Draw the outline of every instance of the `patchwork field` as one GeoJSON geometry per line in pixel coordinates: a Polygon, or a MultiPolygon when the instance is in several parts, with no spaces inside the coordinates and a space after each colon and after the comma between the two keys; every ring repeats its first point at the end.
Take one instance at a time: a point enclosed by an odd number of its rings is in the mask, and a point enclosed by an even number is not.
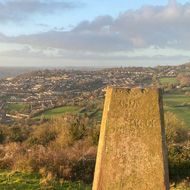
{"type": "MultiPolygon", "coordinates": [[[[189,118],[190,111],[190,107],[188,104],[190,101],[190,97],[186,96],[187,95],[169,94],[164,94],[163,97],[163,101],[168,105],[164,106],[164,111],[170,111],[177,115],[180,118],[178,119],[184,120],[185,123],[189,126],[190,126],[190,116],[189,118]],[[181,106],[182,104],[186,104],[186,106],[181,106]]],[[[55,109],[48,110],[43,113],[45,118],[48,119],[52,118],[53,117],[59,116],[65,113],[69,113],[72,114],[77,115],[77,114],[81,116],[84,114],[88,115],[91,119],[96,119],[97,121],[101,121],[102,116],[103,112],[102,110],[98,110],[99,111],[95,112],[96,110],[94,109],[89,109],[81,108],[73,106],[64,106],[66,107],[53,108],[55,109]]],[[[39,119],[41,118],[41,114],[37,116],[33,117],[33,119],[39,119]]]]}
{"type": "MultiPolygon", "coordinates": [[[[166,111],[170,111],[177,115],[179,118],[180,119],[184,120],[187,125],[190,126],[190,116],[189,118],[190,110],[190,97],[183,94],[163,94],[163,100],[165,104],[164,109],[166,111]]],[[[103,111],[101,110],[96,111],[95,109],[91,109],[81,108],[74,106],[66,106],[62,107],[56,108],[49,110],[48,110],[43,113],[46,119],[50,119],[50,118],[62,115],[65,113],[69,113],[72,114],[77,115],[77,114],[81,116],[84,114],[88,115],[91,119],[96,119],[97,121],[101,121],[103,111]]],[[[21,112],[21,110],[28,104],[6,104],[8,111],[15,110],[19,112],[21,112]]],[[[41,113],[40,115],[33,117],[33,119],[40,119],[41,117],[41,113]]]]}

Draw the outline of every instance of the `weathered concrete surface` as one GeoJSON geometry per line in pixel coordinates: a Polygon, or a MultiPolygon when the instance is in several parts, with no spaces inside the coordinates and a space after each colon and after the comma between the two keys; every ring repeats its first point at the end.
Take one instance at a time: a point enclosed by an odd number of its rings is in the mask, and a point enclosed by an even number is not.
{"type": "Polygon", "coordinates": [[[100,137],[93,186],[93,190],[169,190],[169,185],[167,156],[164,125],[163,111],[161,90],[157,88],[147,88],[143,89],[135,88],[111,88],[110,86],[107,90],[102,121],[100,137]]]}

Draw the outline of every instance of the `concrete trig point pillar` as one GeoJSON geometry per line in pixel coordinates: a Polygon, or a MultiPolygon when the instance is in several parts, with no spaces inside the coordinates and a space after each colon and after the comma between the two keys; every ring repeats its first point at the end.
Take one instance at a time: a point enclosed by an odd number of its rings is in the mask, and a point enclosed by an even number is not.
{"type": "Polygon", "coordinates": [[[114,88],[108,87],[104,107],[98,151],[93,186],[93,190],[169,190],[169,181],[168,172],[167,155],[165,135],[162,99],[161,90],[157,88],[114,88]]]}

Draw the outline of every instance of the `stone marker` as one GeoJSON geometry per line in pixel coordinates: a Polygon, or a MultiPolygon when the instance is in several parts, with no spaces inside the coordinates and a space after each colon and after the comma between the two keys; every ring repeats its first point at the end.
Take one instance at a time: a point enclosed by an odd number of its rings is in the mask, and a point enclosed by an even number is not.
{"type": "Polygon", "coordinates": [[[114,88],[108,87],[104,107],[98,151],[93,186],[93,190],[169,190],[169,181],[168,172],[167,155],[165,135],[163,111],[161,89],[155,88],[114,88]]]}

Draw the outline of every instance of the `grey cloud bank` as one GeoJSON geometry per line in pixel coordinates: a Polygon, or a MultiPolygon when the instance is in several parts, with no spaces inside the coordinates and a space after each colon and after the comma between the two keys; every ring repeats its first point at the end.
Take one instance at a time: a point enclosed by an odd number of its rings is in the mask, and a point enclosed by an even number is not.
{"type": "Polygon", "coordinates": [[[100,16],[91,22],[85,21],[81,23],[72,30],[65,32],[51,31],[43,33],[30,35],[23,35],[16,37],[7,37],[6,41],[10,43],[14,43],[29,44],[33,46],[47,48],[45,47],[61,48],[69,50],[88,51],[103,51],[107,52],[114,51],[133,50],[135,48],[146,48],[153,46],[163,48],[167,47],[185,49],[190,49],[190,27],[189,23],[190,17],[190,3],[183,5],[179,4],[172,0],[166,7],[149,6],[145,6],[135,11],[130,10],[120,15],[115,19],[109,16],[100,16]]]}
{"type": "MultiPolygon", "coordinates": [[[[116,19],[108,15],[99,16],[92,21],[84,21],[79,24],[70,31],[58,31],[54,30],[30,35],[10,36],[6,36],[0,33],[0,42],[26,45],[37,50],[32,52],[31,49],[26,49],[16,50],[4,51],[0,53],[1,56],[29,57],[34,56],[34,57],[49,58],[52,56],[52,58],[80,60],[130,60],[159,60],[185,60],[189,61],[190,56],[178,53],[178,50],[190,51],[190,23],[190,2],[183,5],[178,3],[174,0],[170,0],[167,6],[144,6],[136,10],[129,10],[120,14],[116,19]],[[172,49],[176,54],[167,56],[160,53],[160,49],[172,49]],[[144,55],[134,55],[128,56],[133,52],[138,52],[142,50],[146,50],[144,55]],[[49,55],[44,52],[51,48],[56,52],[49,55]],[[149,49],[153,47],[156,55],[150,55],[149,49]]],[[[62,2],[51,3],[50,1],[44,2],[40,2],[33,0],[26,1],[20,0],[15,2],[15,7],[13,12],[19,13],[19,11],[23,11],[24,13],[40,11],[41,13],[54,11],[54,8],[58,7],[61,9],[71,9],[76,7],[76,5],[72,3],[62,2]],[[23,3],[22,6],[18,3],[23,3]]],[[[9,15],[6,13],[1,11],[5,5],[1,4],[0,5],[0,20],[3,19],[3,15],[9,15]]],[[[8,1],[7,5],[9,8],[9,13],[13,8],[14,2],[8,1]]],[[[13,13],[9,16],[12,17],[13,13]]],[[[8,17],[3,20],[9,19],[8,17]]]]}

